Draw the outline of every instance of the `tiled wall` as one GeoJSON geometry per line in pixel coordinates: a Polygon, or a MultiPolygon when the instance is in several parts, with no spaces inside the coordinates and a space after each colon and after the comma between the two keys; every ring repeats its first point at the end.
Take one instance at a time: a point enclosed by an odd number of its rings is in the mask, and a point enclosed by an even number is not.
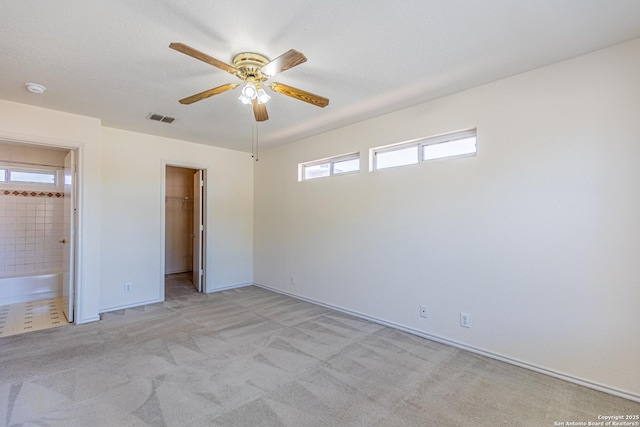
{"type": "Polygon", "coordinates": [[[35,273],[60,269],[62,265],[64,245],[58,242],[63,239],[63,218],[64,198],[62,193],[33,191],[0,190],[0,277],[29,273],[35,273]]]}

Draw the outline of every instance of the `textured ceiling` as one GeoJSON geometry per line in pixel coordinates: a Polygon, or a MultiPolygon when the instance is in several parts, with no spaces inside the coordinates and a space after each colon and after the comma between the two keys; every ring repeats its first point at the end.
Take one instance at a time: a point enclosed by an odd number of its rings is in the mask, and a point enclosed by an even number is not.
{"type": "Polygon", "coordinates": [[[219,0],[164,1],[160,0],[23,0],[2,2],[0,34],[0,98],[102,119],[103,125],[250,152],[255,121],[250,107],[237,101],[238,89],[189,105],[178,104],[179,99],[230,82],[240,82],[232,75],[168,48],[170,42],[182,42],[230,64],[235,54],[251,50],[272,59],[291,48],[304,52],[309,61],[270,79],[330,98],[330,106],[322,109],[273,92],[268,107],[270,120],[259,124],[260,146],[265,147],[289,142],[595,50],[640,37],[640,0],[407,0],[394,2],[378,0],[328,0],[316,1],[272,0],[267,2],[219,0]],[[31,95],[25,88],[25,82],[36,82],[48,87],[44,96],[31,95]],[[173,125],[145,120],[150,112],[176,117],[173,125]]]}

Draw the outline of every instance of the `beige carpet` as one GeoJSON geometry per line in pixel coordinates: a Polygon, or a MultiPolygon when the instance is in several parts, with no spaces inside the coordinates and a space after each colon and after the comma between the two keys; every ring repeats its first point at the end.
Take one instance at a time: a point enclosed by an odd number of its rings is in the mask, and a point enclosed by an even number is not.
{"type": "Polygon", "coordinates": [[[37,331],[0,339],[0,426],[458,426],[552,426],[571,421],[597,421],[598,415],[640,414],[640,403],[629,401],[476,355],[258,288],[250,287],[208,295],[185,292],[162,303],[103,315],[102,322],[37,331]]]}

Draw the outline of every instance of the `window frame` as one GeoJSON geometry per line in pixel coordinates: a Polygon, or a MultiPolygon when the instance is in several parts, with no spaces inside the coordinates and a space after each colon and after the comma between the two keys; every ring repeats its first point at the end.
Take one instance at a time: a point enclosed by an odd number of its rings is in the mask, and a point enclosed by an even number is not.
{"type": "Polygon", "coordinates": [[[29,189],[41,188],[45,187],[53,189],[61,188],[61,168],[40,166],[35,167],[31,166],[12,166],[4,164],[0,164],[0,171],[3,175],[4,179],[0,181],[0,186],[7,186],[29,189]],[[15,181],[10,178],[13,172],[23,173],[46,174],[53,175],[53,183],[28,181],[15,181]]]}
{"type": "Polygon", "coordinates": [[[333,176],[349,175],[359,173],[362,165],[360,152],[353,152],[355,153],[350,153],[302,163],[299,163],[298,174],[298,181],[300,182],[313,180],[321,178],[327,178],[333,176]],[[306,177],[306,168],[316,166],[322,165],[327,164],[329,168],[329,173],[328,175],[313,177],[306,177]],[[343,172],[335,172],[335,164],[351,160],[359,160],[358,169],[353,171],[343,172]]]}
{"type": "Polygon", "coordinates": [[[413,140],[377,147],[370,149],[370,171],[375,171],[421,164],[427,162],[466,157],[473,157],[477,156],[477,128],[453,132],[439,135],[415,139],[413,140]],[[476,140],[475,151],[471,153],[466,153],[427,159],[424,158],[424,147],[452,142],[469,138],[473,136],[476,140]],[[377,155],[406,149],[412,147],[416,147],[416,162],[408,163],[400,165],[378,168],[377,155]]]}

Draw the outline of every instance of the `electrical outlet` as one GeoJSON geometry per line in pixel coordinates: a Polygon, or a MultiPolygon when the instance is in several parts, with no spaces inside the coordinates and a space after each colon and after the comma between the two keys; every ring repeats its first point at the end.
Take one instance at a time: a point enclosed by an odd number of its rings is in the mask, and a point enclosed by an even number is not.
{"type": "Polygon", "coordinates": [[[296,277],[294,275],[290,275],[290,284],[295,285],[296,283],[296,277]]]}
{"type": "Polygon", "coordinates": [[[132,292],[133,288],[133,284],[131,283],[125,283],[124,286],[124,291],[125,293],[129,293],[132,292]]]}
{"type": "Polygon", "coordinates": [[[460,326],[462,327],[471,328],[471,314],[469,313],[460,312],[460,326]]]}
{"type": "Polygon", "coordinates": [[[420,308],[420,317],[427,318],[428,316],[427,307],[423,305],[421,305],[420,308]]]}

